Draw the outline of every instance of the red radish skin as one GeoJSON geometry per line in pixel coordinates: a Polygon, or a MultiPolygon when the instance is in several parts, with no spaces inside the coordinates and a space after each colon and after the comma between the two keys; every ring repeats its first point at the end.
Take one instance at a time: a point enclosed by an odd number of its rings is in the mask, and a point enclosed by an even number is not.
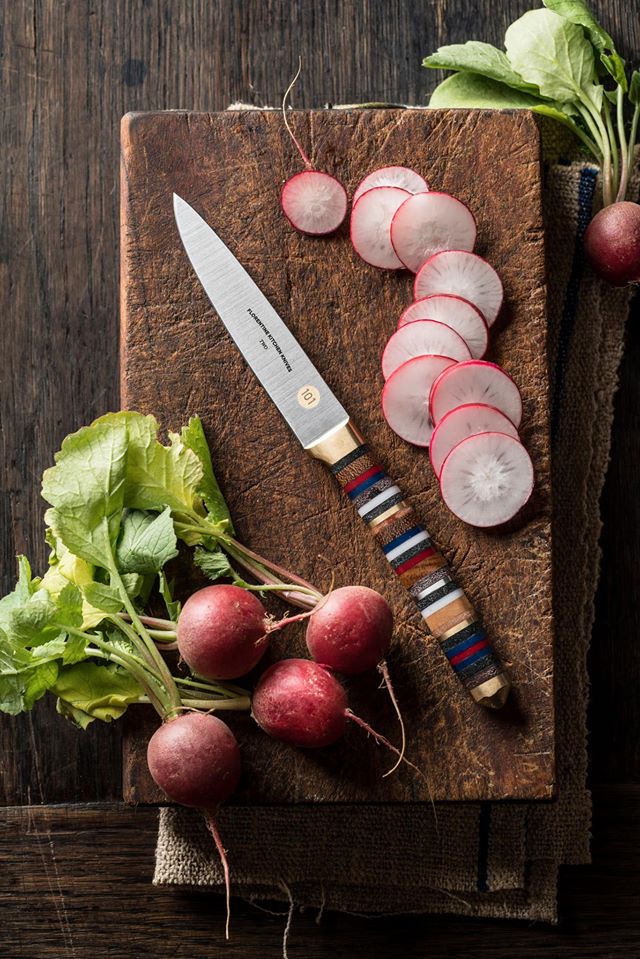
{"type": "Polygon", "coordinates": [[[364,586],[347,586],[332,591],[316,608],[309,619],[306,632],[306,644],[315,662],[345,674],[356,674],[375,667],[384,659],[389,649],[393,633],[393,614],[389,605],[383,596],[376,591],[364,586]]]}
{"type": "Polygon", "coordinates": [[[405,200],[395,213],[391,223],[390,234],[392,245],[397,255],[407,268],[416,273],[429,257],[444,250],[473,250],[477,232],[476,221],[468,207],[461,201],[447,193],[432,191],[413,195],[405,200]]]}
{"type": "Polygon", "coordinates": [[[370,189],[381,186],[393,186],[401,188],[411,193],[417,193],[429,190],[429,186],[426,180],[416,172],[406,167],[400,166],[389,166],[378,169],[367,175],[359,184],[352,198],[352,204],[355,204],[362,194],[370,189]]]}
{"type": "Polygon", "coordinates": [[[326,173],[313,170],[305,170],[293,176],[283,186],[280,199],[283,213],[293,228],[310,236],[322,236],[335,232],[345,219],[348,203],[346,190],[336,178],[326,173]]]}
{"type": "Polygon", "coordinates": [[[461,297],[446,293],[430,295],[416,301],[404,310],[398,323],[398,329],[410,322],[422,319],[429,319],[444,323],[449,326],[465,339],[473,358],[478,359],[483,357],[488,347],[489,331],[486,321],[476,306],[461,297]]]}
{"type": "Polygon", "coordinates": [[[383,352],[381,363],[383,375],[386,381],[403,363],[416,357],[430,354],[447,356],[457,361],[471,359],[471,353],[464,339],[450,327],[445,324],[431,320],[417,320],[397,330],[390,338],[383,352]]]}
{"type": "Polygon", "coordinates": [[[390,237],[390,227],[393,216],[399,206],[410,194],[405,190],[395,187],[375,187],[363,193],[352,207],[350,226],[351,241],[356,252],[366,263],[382,269],[403,269],[403,264],[393,250],[390,237]]]}
{"type": "Polygon", "coordinates": [[[171,801],[184,805],[206,809],[213,809],[230,797],[237,787],[240,775],[241,763],[240,750],[234,735],[226,724],[213,715],[199,712],[188,712],[166,722],[154,732],[147,746],[147,759],[149,770],[154,780],[171,801]]]}
{"type": "Polygon", "coordinates": [[[343,687],[326,668],[310,660],[296,659],[286,659],[275,663],[261,676],[252,696],[252,715],[260,727],[271,737],[298,747],[307,748],[320,748],[331,745],[343,735],[347,720],[347,698],[343,687]]]}
{"type": "Polygon", "coordinates": [[[469,360],[456,365],[455,372],[446,370],[435,380],[431,388],[429,403],[431,421],[436,426],[447,413],[459,406],[471,403],[480,403],[496,407],[508,417],[516,428],[520,425],[522,414],[522,401],[519,389],[509,374],[496,364],[483,360],[469,360]]]}
{"type": "Polygon", "coordinates": [[[440,488],[445,504],[453,514],[467,524],[481,528],[489,528],[504,524],[514,517],[530,498],[534,487],[534,472],[530,457],[519,440],[502,433],[488,432],[475,434],[464,439],[453,448],[445,460],[440,474],[440,488]]]}
{"type": "Polygon", "coordinates": [[[213,715],[197,712],[188,712],[163,724],[152,736],[147,746],[147,761],[149,770],[154,780],[171,801],[184,805],[200,808],[205,812],[207,826],[215,842],[223,868],[226,891],[226,938],[229,939],[230,905],[230,880],[226,853],[220,837],[215,819],[215,810],[235,792],[239,781],[241,769],[241,757],[238,743],[228,726],[213,715]]]}
{"type": "Polygon", "coordinates": [[[266,651],[268,644],[267,634],[269,630],[266,611],[256,596],[242,588],[231,585],[212,585],[195,592],[186,602],[180,614],[177,627],[177,642],[180,655],[193,672],[208,679],[234,679],[244,675],[256,666],[266,651]]]}
{"type": "Polygon", "coordinates": [[[454,359],[444,356],[420,356],[406,362],[393,373],[385,383],[382,394],[382,407],[384,418],[392,430],[401,438],[417,446],[428,447],[433,427],[429,415],[429,398],[432,385],[443,371],[457,363],[454,359]]]}
{"type": "Polygon", "coordinates": [[[485,404],[465,404],[455,408],[444,415],[433,432],[429,448],[430,461],[435,474],[439,477],[442,466],[448,454],[462,439],[479,432],[503,432],[518,439],[518,431],[505,414],[493,407],[485,404]]]}
{"type": "Polygon", "coordinates": [[[503,300],[503,285],[497,273],[486,260],[474,253],[462,250],[449,250],[435,254],[427,260],[417,273],[414,286],[414,299],[418,300],[428,295],[448,293],[460,296],[474,304],[483,315],[489,327],[494,323],[501,309],[503,300]]]}
{"type": "Polygon", "coordinates": [[[615,286],[623,286],[627,284],[640,282],[640,205],[629,201],[622,201],[605,207],[597,213],[588,226],[584,238],[584,248],[588,259],[595,272],[603,279],[615,286]]]}

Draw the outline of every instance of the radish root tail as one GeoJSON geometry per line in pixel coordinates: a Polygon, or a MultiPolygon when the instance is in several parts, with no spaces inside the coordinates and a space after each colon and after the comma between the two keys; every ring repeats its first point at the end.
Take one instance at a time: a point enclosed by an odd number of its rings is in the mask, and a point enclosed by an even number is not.
{"type": "Polygon", "coordinates": [[[313,170],[313,165],[293,132],[287,118],[287,100],[300,75],[302,67],[302,60],[299,56],[298,68],[296,73],[284,94],[282,102],[282,113],[285,126],[304,163],[307,170],[313,170]]]}
{"type": "Polygon", "coordinates": [[[382,660],[378,665],[377,669],[381,674],[399,722],[401,734],[401,744],[399,753],[396,762],[387,772],[383,774],[383,778],[390,776],[399,766],[404,759],[406,750],[406,734],[404,722],[391,680],[386,660],[382,660]]]}
{"type": "Polygon", "coordinates": [[[230,880],[228,862],[226,852],[222,842],[214,816],[210,813],[205,813],[205,820],[207,827],[214,840],[221,862],[223,870],[226,894],[226,912],[225,939],[229,941],[230,914],[231,916],[230,903],[230,880]]]}

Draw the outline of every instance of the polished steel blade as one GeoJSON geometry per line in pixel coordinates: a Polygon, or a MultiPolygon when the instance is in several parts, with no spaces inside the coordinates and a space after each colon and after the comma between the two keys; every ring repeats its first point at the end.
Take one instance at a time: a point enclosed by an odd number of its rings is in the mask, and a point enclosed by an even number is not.
{"type": "Polygon", "coordinates": [[[284,323],[246,271],[213,230],[186,201],[174,193],[173,198],[175,218],[183,244],[193,267],[212,304],[247,362],[302,445],[306,449],[348,421],[349,416],[327,385],[284,323]]]}

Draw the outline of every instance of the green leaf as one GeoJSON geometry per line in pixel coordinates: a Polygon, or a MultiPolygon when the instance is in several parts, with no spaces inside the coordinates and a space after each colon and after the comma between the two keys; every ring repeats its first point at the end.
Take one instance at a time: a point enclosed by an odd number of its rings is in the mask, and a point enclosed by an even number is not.
{"type": "Polygon", "coordinates": [[[8,631],[12,641],[24,647],[32,647],[46,643],[57,636],[61,629],[55,624],[59,609],[46,590],[41,590],[36,593],[23,605],[13,610],[10,619],[8,631]]]}
{"type": "Polygon", "coordinates": [[[218,549],[210,551],[200,548],[196,548],[194,552],[194,562],[210,580],[214,581],[221,578],[233,578],[234,574],[226,554],[222,550],[218,549]]]}
{"type": "Polygon", "coordinates": [[[127,455],[127,432],[124,424],[97,421],[66,438],[55,457],[56,465],[44,472],[41,495],[54,508],[47,511],[45,519],[56,535],[72,553],[90,563],[108,569],[112,567],[112,551],[118,536],[124,502],[127,455]]]}
{"type": "Polygon", "coordinates": [[[620,86],[626,91],[627,83],[624,67],[624,62],[617,52],[612,38],[597,21],[586,2],[582,0],[543,0],[545,6],[567,20],[584,28],[591,42],[598,52],[603,65],[620,86]]]}
{"type": "Polygon", "coordinates": [[[143,694],[141,689],[128,672],[114,664],[102,665],[88,660],[61,669],[55,682],[51,687],[51,691],[58,696],[57,711],[85,729],[95,718],[109,722],[122,716],[130,703],[137,701],[143,694]]]}
{"type": "Polygon", "coordinates": [[[72,635],[67,637],[63,654],[62,659],[63,664],[71,664],[82,661],[86,658],[86,653],[87,639],[80,636],[72,635]]]}
{"type": "Polygon", "coordinates": [[[5,676],[16,675],[21,672],[30,667],[32,662],[32,655],[30,651],[21,646],[12,643],[5,631],[0,628],[0,676],[5,676]]]}
{"type": "Polygon", "coordinates": [[[158,515],[136,510],[129,511],[123,519],[121,536],[116,548],[116,559],[119,570],[125,573],[158,573],[166,563],[177,555],[177,541],[171,516],[171,511],[168,506],[158,515]]]}
{"type": "Polygon", "coordinates": [[[18,580],[13,591],[0,599],[0,627],[6,627],[10,622],[12,611],[17,608],[23,606],[41,585],[40,580],[32,580],[31,568],[28,560],[24,555],[17,556],[18,564],[18,580]]]}
{"type": "Polygon", "coordinates": [[[640,71],[637,70],[632,73],[629,88],[629,99],[632,104],[636,105],[640,104],[640,71]]]}
{"type": "MultiPolygon", "coordinates": [[[[135,599],[139,597],[142,592],[146,589],[146,580],[151,577],[136,573],[123,573],[121,577],[123,584],[128,595],[131,599],[135,599]]],[[[151,584],[153,586],[153,580],[151,584]]]]}
{"type": "Polygon", "coordinates": [[[181,603],[173,598],[173,584],[169,583],[164,572],[160,571],[158,575],[158,585],[159,591],[164,601],[167,612],[172,621],[177,622],[181,609],[181,603]]]}
{"type": "Polygon", "coordinates": [[[115,587],[97,582],[92,582],[83,588],[83,594],[88,603],[94,608],[101,611],[104,614],[118,614],[123,608],[123,601],[119,591],[115,587]]]}
{"type": "Polygon", "coordinates": [[[591,99],[595,66],[593,48],[581,28],[548,9],[537,9],[529,11],[508,27],[505,37],[505,45],[510,64],[527,82],[537,85],[542,96],[562,102],[578,101],[584,91],[591,99]]]}
{"type": "Polygon", "coordinates": [[[527,83],[513,68],[504,52],[489,44],[479,41],[469,41],[465,43],[440,47],[436,52],[423,60],[423,66],[436,69],[445,69],[477,74],[507,85],[512,88],[539,96],[539,90],[535,84],[527,83]]]}
{"type": "Polygon", "coordinates": [[[202,468],[202,479],[197,489],[204,502],[212,522],[222,525],[226,524],[226,529],[230,534],[234,532],[231,515],[216,478],[214,472],[209,448],[201,421],[198,415],[190,418],[188,425],[182,428],[180,435],[180,439],[183,445],[195,453],[199,460],[202,468]]]}
{"type": "Polygon", "coordinates": [[[57,662],[53,661],[43,664],[32,670],[27,673],[23,692],[24,708],[29,711],[36,701],[40,699],[53,685],[58,677],[59,669],[57,662]]]}
{"type": "Polygon", "coordinates": [[[197,455],[180,442],[164,446],[157,440],[158,424],[154,417],[126,411],[119,413],[106,415],[97,420],[95,424],[125,429],[128,443],[126,469],[125,506],[134,509],[161,511],[168,507],[177,512],[195,509],[199,503],[197,489],[202,479],[203,471],[197,455]]]}
{"type": "Polygon", "coordinates": [[[24,682],[23,677],[16,675],[0,675],[0,711],[12,715],[16,715],[20,713],[25,709],[24,692],[24,682]]]}

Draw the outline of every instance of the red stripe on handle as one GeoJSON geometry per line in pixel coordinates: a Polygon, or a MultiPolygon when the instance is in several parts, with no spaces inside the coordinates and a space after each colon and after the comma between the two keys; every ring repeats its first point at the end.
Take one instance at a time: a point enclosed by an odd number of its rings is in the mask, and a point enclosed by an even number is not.
{"type": "Polygon", "coordinates": [[[380,467],[377,466],[373,466],[349,482],[344,485],[343,489],[348,493],[350,492],[359,485],[377,473],[382,472],[380,467]]]}
{"type": "Polygon", "coordinates": [[[426,558],[433,555],[436,552],[433,546],[424,550],[404,563],[395,568],[395,572],[398,576],[409,570],[420,563],[426,558]]]}
{"type": "Polygon", "coordinates": [[[449,660],[450,664],[453,666],[464,660],[470,656],[484,648],[490,645],[486,639],[482,639],[467,649],[460,652],[449,660]]]}

